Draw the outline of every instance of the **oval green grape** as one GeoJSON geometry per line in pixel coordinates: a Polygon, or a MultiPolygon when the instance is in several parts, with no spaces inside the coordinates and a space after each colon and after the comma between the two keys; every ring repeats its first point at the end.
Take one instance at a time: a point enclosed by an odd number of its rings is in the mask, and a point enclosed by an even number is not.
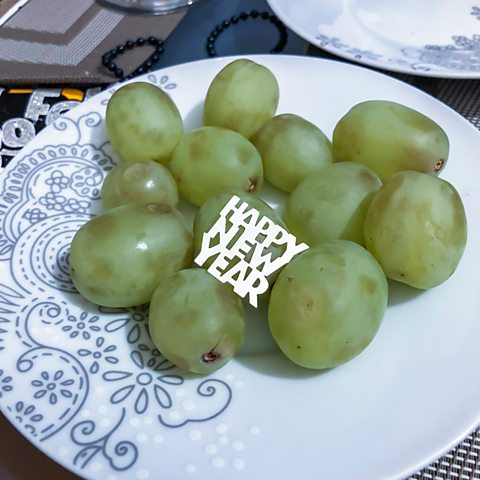
{"type": "Polygon", "coordinates": [[[103,207],[107,209],[130,203],[155,203],[168,205],[173,207],[177,206],[179,200],[176,183],[168,169],[164,166],[154,161],[147,161],[135,163],[123,163],[116,166],[108,173],[103,183],[101,194],[103,207]]]}
{"type": "Polygon", "coordinates": [[[467,221],[461,197],[453,186],[443,179],[427,174],[409,171],[396,174],[387,181],[374,197],[365,219],[365,232],[366,246],[379,262],[388,277],[420,289],[432,288],[446,281],[455,271],[462,257],[467,239],[467,221]]]}
{"type": "Polygon", "coordinates": [[[147,205],[131,204],[114,208],[88,221],[75,234],[71,242],[70,255],[70,269],[72,282],[83,297],[96,304],[109,307],[128,307],[148,303],[154,290],[162,278],[171,273],[191,265],[193,249],[192,233],[180,212],[170,206],[154,204],[147,205]]]}
{"type": "Polygon", "coordinates": [[[208,126],[217,126],[234,130],[248,138],[255,134],[262,125],[275,114],[279,99],[279,87],[276,78],[269,69],[250,60],[240,59],[230,63],[217,74],[211,83],[207,92],[204,108],[204,124],[208,126]]]}
{"type": "Polygon", "coordinates": [[[322,131],[314,124],[297,115],[289,114],[280,114],[268,120],[252,138],[252,142],[260,153],[263,162],[265,178],[276,187],[290,193],[306,176],[318,170],[334,161],[333,151],[331,143],[322,131]]]}
{"type": "Polygon", "coordinates": [[[375,173],[363,165],[351,162],[341,162],[328,165],[318,171],[307,176],[292,192],[287,199],[285,206],[284,219],[291,233],[295,235],[298,240],[306,243],[311,246],[327,241],[341,239],[350,240],[364,246],[364,222],[367,211],[374,194],[383,185],[375,173]]]}
{"type": "Polygon", "coordinates": [[[125,162],[135,162],[152,160],[163,164],[167,163],[176,145],[182,136],[184,131],[182,119],[177,107],[169,95],[154,85],[144,82],[136,82],[121,87],[113,94],[108,103],[106,113],[106,126],[109,139],[113,147],[125,162]]]}
{"type": "Polygon", "coordinates": [[[365,165],[375,172],[383,182],[396,173],[406,170],[411,170],[433,174],[438,174],[444,167],[447,161],[449,152],[449,140],[444,130],[436,123],[426,116],[415,110],[403,105],[389,101],[372,100],[357,104],[346,113],[335,126],[333,134],[333,146],[335,154],[340,161],[354,161],[365,165]]]}
{"type": "Polygon", "coordinates": [[[281,350],[291,361],[306,368],[319,369],[331,368],[350,360],[363,351],[371,342],[379,329],[387,305],[388,295],[388,286],[386,278],[380,266],[369,252],[357,244],[343,239],[318,245],[296,256],[281,272],[272,290],[268,310],[268,321],[271,333],[281,350]]]}
{"type": "Polygon", "coordinates": [[[261,158],[255,147],[246,139],[236,132],[221,127],[202,127],[185,135],[174,150],[169,168],[177,184],[180,193],[193,204],[200,206],[211,196],[229,188],[251,193],[260,191],[263,184],[263,168],[261,158]]]}
{"type": "Polygon", "coordinates": [[[241,300],[226,286],[202,269],[189,269],[177,272],[162,280],[155,290],[150,304],[149,321],[149,329],[153,342],[164,356],[176,366],[194,373],[207,374],[219,369],[231,359],[242,345],[245,328],[244,312],[241,300]]]}

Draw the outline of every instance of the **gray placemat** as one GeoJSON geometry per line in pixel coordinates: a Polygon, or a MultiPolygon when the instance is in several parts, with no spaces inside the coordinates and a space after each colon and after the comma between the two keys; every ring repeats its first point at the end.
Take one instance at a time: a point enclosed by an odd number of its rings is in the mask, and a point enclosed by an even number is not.
{"type": "MultiPolygon", "coordinates": [[[[0,27],[0,84],[5,85],[90,84],[112,83],[118,80],[102,63],[102,54],[129,40],[134,40],[140,36],[145,37],[154,36],[166,39],[184,16],[185,11],[158,16],[146,15],[137,15],[104,7],[95,0],[30,0],[0,27]]],[[[127,73],[140,65],[154,50],[146,44],[145,48],[134,48],[118,59],[118,65],[127,73]]],[[[13,0],[8,0],[10,6],[13,0]]]]}
{"type": "Polygon", "coordinates": [[[465,480],[480,479],[480,466],[479,462],[480,448],[480,429],[477,429],[473,434],[469,436],[454,449],[437,461],[411,477],[411,479],[420,480],[465,480]]]}

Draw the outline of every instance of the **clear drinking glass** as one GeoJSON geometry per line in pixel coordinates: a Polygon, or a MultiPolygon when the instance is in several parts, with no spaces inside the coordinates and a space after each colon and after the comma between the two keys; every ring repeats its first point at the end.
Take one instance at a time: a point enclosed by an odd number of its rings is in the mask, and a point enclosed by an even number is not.
{"type": "Polygon", "coordinates": [[[151,14],[165,14],[184,9],[199,1],[197,0],[98,0],[100,4],[133,12],[151,14]]]}

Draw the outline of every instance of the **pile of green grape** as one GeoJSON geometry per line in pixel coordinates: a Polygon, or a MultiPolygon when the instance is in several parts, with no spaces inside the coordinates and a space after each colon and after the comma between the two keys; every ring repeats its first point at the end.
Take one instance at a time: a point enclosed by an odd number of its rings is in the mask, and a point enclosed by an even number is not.
{"type": "MultiPolygon", "coordinates": [[[[222,283],[206,271],[214,259],[195,269],[193,260],[201,249],[203,236],[214,224],[233,194],[311,247],[293,258],[282,270],[268,276],[268,326],[281,351],[296,364],[313,369],[332,368],[355,357],[368,346],[377,333],[387,307],[389,278],[423,290],[444,283],[454,272],[461,259],[467,240],[467,221],[460,196],[451,184],[437,176],[448,160],[449,138],[438,124],[417,111],[394,102],[373,100],[354,105],[336,124],[331,141],[316,125],[293,113],[276,115],[280,95],[277,79],[269,69],[245,58],[231,62],[214,77],[205,96],[203,126],[185,134],[181,115],[171,98],[163,90],[145,82],[134,82],[118,89],[109,100],[105,117],[109,139],[122,161],[108,173],[102,188],[103,213],[84,224],[73,237],[70,253],[71,278],[79,293],[96,304],[111,307],[126,307],[149,303],[149,330],[153,341],[163,355],[178,367],[203,375],[224,366],[238,351],[245,337],[245,312],[243,302],[230,285],[222,283]],[[260,196],[264,180],[287,194],[282,215],[273,210],[260,196]],[[196,207],[193,227],[178,207],[180,199],[196,207]]],[[[273,261],[284,253],[284,245],[273,242],[267,251],[273,261]]],[[[229,268],[241,259],[232,258],[229,268]]]]}

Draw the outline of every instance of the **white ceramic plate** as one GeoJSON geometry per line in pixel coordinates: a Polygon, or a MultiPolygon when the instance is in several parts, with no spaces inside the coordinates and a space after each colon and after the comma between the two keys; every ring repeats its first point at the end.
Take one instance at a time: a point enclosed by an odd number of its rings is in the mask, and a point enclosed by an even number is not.
{"type": "MultiPolygon", "coordinates": [[[[423,294],[398,285],[391,290],[390,305],[377,337],[365,352],[347,364],[323,373],[301,369],[284,359],[269,337],[264,316],[251,315],[243,353],[209,378],[186,376],[166,362],[152,346],[145,327],[146,310],[102,310],[83,300],[73,289],[68,276],[68,248],[73,234],[99,207],[99,186],[115,159],[107,141],[104,122],[105,106],[112,91],[98,95],[67,114],[45,130],[14,159],[0,178],[0,395],[2,411],[26,437],[55,460],[83,477],[100,480],[205,478],[212,479],[358,479],[381,480],[404,477],[446,451],[471,431],[480,419],[480,348],[480,319],[478,290],[480,215],[479,161],[480,134],[457,114],[429,96],[405,84],[363,68],[330,61],[302,57],[260,56],[254,58],[274,71],[282,91],[279,112],[294,112],[316,123],[330,137],[335,123],[354,103],[369,99],[389,99],[414,107],[440,123],[451,139],[451,156],[443,175],[457,187],[464,201],[469,221],[470,240],[456,274],[445,284],[423,294]]],[[[214,75],[231,59],[214,59],[169,68],[143,78],[169,91],[182,113],[188,130],[200,124],[203,98],[214,75]]]]}
{"type": "Polygon", "coordinates": [[[299,35],[313,44],[340,57],[375,67],[410,74],[435,77],[456,78],[480,78],[480,2],[475,0],[405,0],[401,2],[390,0],[268,0],[270,7],[284,23],[299,35]]]}

